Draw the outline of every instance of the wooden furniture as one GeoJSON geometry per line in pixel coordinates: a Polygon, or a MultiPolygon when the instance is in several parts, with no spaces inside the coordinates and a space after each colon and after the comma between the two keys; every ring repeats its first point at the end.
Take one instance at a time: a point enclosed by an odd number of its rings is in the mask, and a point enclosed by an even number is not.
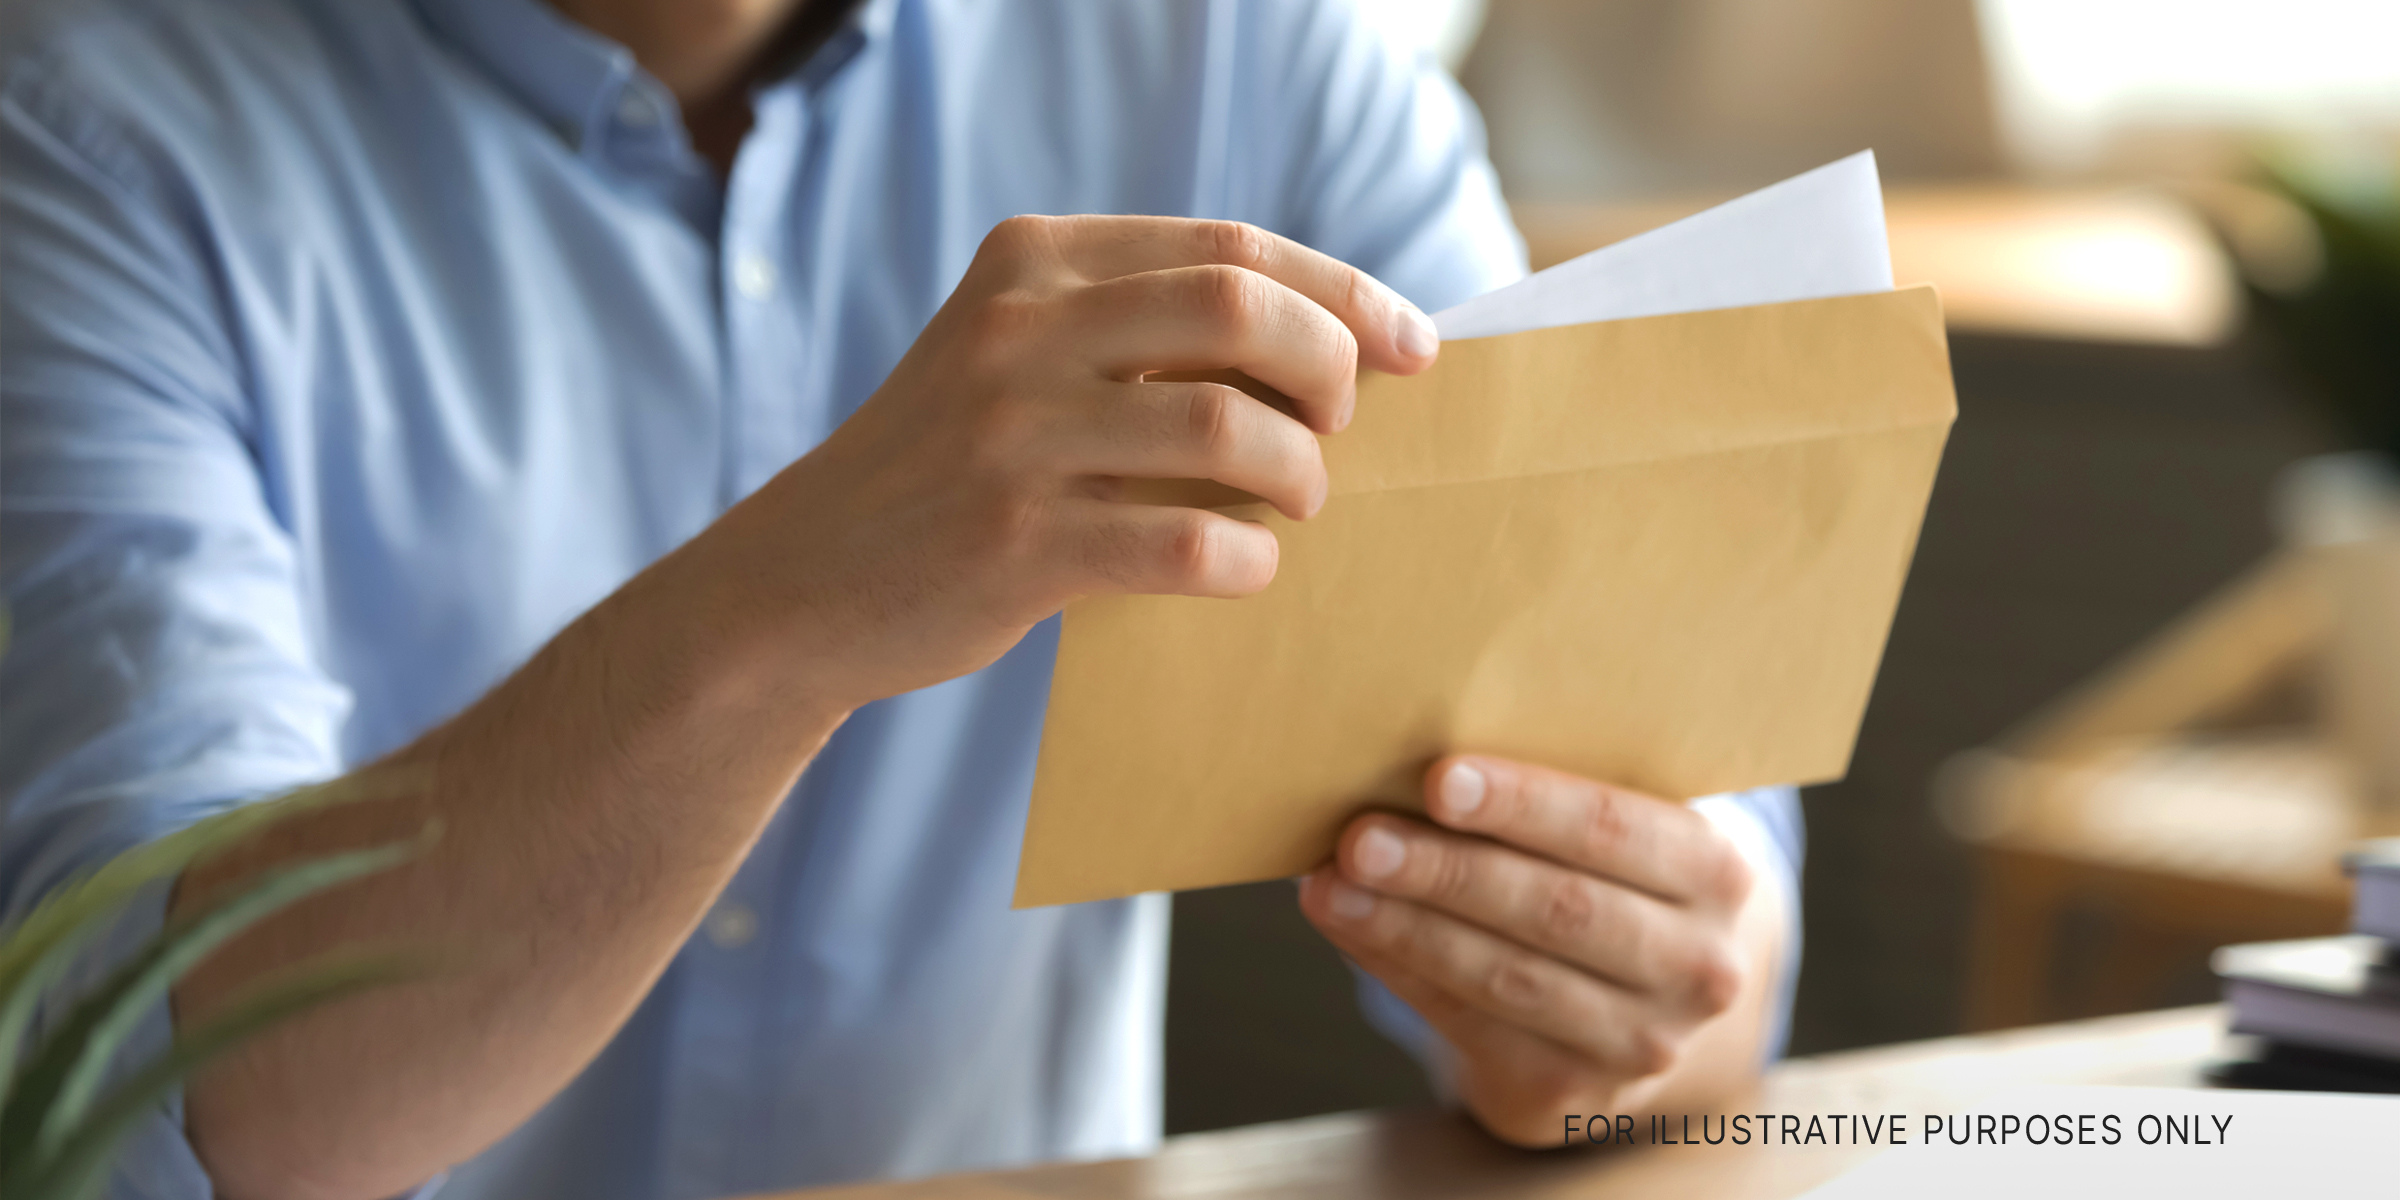
{"type": "Polygon", "coordinates": [[[1937,782],[1937,802],[1951,829],[1976,847],[1981,887],[1971,936],[1966,1027],[1989,1030],[2074,1015],[2150,1007],[2177,971],[2191,972],[2214,944],[2336,933],[2347,926],[2350,891],[2337,862],[2352,842],[2389,830],[2389,819],[2371,817],[2311,723],[2311,673],[2327,619],[2317,563],[2287,555],[2265,565],[1995,748],[1953,759],[1937,782]],[[2063,931],[2080,916],[2094,926],[2081,989],[2063,985],[2063,931]]]}
{"type": "MultiPolygon", "coordinates": [[[[1875,1148],[1663,1145],[1604,1151],[1530,1152],[1503,1147],[1454,1114],[1422,1110],[1340,1114],[1174,1138],[1151,1158],[954,1176],[914,1182],[860,1185],[787,1194],[784,1200],[1091,1200],[1435,1200],[1450,1197],[1504,1200],[1603,1195],[1615,1200],[1661,1200],[1697,1196],[1720,1200],[1767,1200],[1798,1195],[1864,1160],[1875,1148]]],[[[2212,1006],[1971,1037],[1952,1038],[1791,1060],[1776,1067],[1743,1111],[1804,1114],[1961,1112],[2016,1086],[2059,1083],[2197,1086],[2199,1066],[2219,1042],[2222,1014],[2212,1006]]]]}
{"type": "MultiPolygon", "coordinates": [[[[2047,189],[2004,185],[1895,187],[1886,193],[1886,214],[1896,283],[1931,283],[1939,287],[1952,328],[1969,332],[2175,346],[2208,346],[2224,340],[2237,322],[2240,304],[2231,267],[2205,223],[2186,204],[2161,192],[2126,189],[2047,189]]],[[[1537,270],[1688,215],[1729,197],[1720,196],[1645,204],[1519,205],[1513,210],[1537,270]]]]}

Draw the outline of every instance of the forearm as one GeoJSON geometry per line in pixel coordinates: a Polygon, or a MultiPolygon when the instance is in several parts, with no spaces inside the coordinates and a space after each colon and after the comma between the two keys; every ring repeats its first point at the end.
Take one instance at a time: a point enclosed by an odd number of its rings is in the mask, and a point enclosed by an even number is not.
{"type": "Polygon", "coordinates": [[[270,1034],[192,1084],[186,1105],[191,1136],[223,1195],[239,1200],[350,1199],[399,1193],[498,1139],[570,1081],[626,1019],[732,874],[803,766],[839,722],[841,713],[813,700],[781,664],[751,603],[723,581],[740,578],[705,534],[584,616],[487,697],[381,765],[412,782],[405,796],[338,806],[297,819],[244,853],[195,869],[178,888],[179,910],[274,863],[404,836],[437,821],[441,835],[422,860],[306,904],[229,947],[176,991],[178,1021],[200,1019],[261,972],[360,942],[429,947],[444,963],[429,978],[343,1002],[270,1034]]]}

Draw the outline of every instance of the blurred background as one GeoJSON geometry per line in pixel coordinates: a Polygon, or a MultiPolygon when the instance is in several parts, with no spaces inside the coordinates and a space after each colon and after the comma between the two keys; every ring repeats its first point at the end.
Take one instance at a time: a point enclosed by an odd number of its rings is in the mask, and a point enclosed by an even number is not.
{"type": "MultiPolygon", "coordinates": [[[[2229,941],[2338,932],[2349,914],[2338,855],[2359,837],[2393,829],[2400,732],[2400,616],[2400,505],[2387,461],[2400,440],[2400,233],[2391,195],[2400,144],[2400,3],[2366,0],[1359,0],[1399,37],[1442,59],[1482,108],[1503,186],[1540,268],[1866,147],[1883,169],[1898,281],[1938,284],[1948,307],[1961,412],[1848,779],[1807,791],[1806,951],[1791,1049],[1799,1053],[2215,998],[2208,950],[2229,941]]],[[[1357,1019],[1348,973],[1299,918],[1288,883],[1179,896],[1170,984],[1168,1126],[1177,1132],[1430,1098],[1418,1069],[1357,1019]]]]}

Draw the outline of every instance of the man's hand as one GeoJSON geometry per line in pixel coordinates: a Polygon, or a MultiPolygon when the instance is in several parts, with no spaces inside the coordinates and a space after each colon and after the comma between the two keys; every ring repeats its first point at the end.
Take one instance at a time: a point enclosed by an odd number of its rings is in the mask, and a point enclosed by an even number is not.
{"type": "Polygon", "coordinates": [[[1756,888],[1746,858],[1709,820],[1685,807],[1546,769],[1472,756],[1438,761],[1426,777],[1428,822],[1387,814],[1362,815],[1345,830],[1334,862],[1303,881],[1303,910],[1334,944],[1425,1016],[1455,1053],[1455,1084],[1463,1102],[1495,1135],[1522,1146],[1557,1146],[1564,1113],[1640,1112],[1664,1103],[1721,1100],[1756,1070],[1763,1008],[1781,921],[1775,888],[1756,888]]]}
{"type": "Polygon", "coordinates": [[[792,465],[706,537],[738,533],[758,571],[749,609],[765,616],[783,661],[800,661],[837,711],[984,667],[1035,624],[1079,596],[1116,591],[1237,597],[1264,588],[1276,569],[1277,543],[1267,528],[1202,510],[1123,502],[1118,493],[1125,477],[1211,479],[1259,495],[1296,520],[1315,513],[1328,492],[1316,435],[1349,422],[1358,367],[1405,374],[1428,367],[1439,345],[1429,320],[1390,290],[1336,260],[1244,224],[1138,217],[1015,218],[989,235],[960,285],[883,386],[823,446],[792,465]],[[1223,383],[1146,380],[1148,373],[1236,368],[1290,398],[1289,414],[1223,383]]]}

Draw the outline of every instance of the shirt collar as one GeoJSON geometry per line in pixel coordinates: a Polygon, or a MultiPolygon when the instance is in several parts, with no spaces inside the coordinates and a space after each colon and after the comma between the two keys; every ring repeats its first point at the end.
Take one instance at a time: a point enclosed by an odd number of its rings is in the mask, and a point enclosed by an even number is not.
{"type": "MultiPolygon", "coordinates": [[[[627,88],[641,89],[658,105],[672,106],[665,89],[640,69],[627,49],[563,15],[544,0],[413,0],[427,25],[571,142],[579,146],[590,144],[616,111],[627,88]]],[[[791,72],[812,85],[832,76],[870,42],[889,34],[898,0],[869,0],[857,5],[830,39],[791,72]]]]}

